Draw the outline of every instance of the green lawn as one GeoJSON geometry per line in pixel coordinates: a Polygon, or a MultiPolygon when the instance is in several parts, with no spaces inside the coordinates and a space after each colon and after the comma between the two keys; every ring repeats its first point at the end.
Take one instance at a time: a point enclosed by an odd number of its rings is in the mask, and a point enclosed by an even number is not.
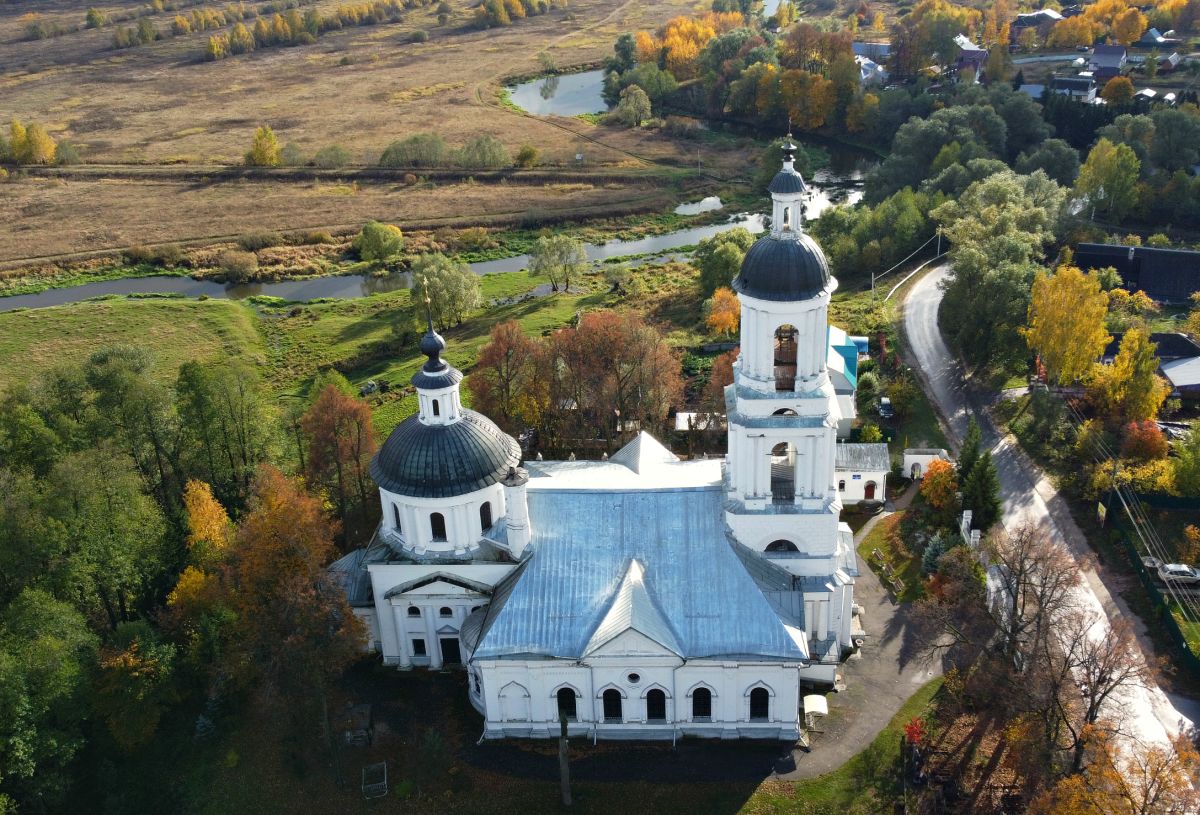
{"type": "Polygon", "coordinates": [[[132,345],[152,352],[157,373],[172,380],[180,363],[195,358],[244,358],[262,369],[268,357],[251,307],[234,301],[143,298],[137,299],[115,299],[48,308],[0,313],[0,392],[11,385],[22,383],[57,365],[83,361],[97,349],[111,345],[132,345]]]}
{"type": "Polygon", "coordinates": [[[898,764],[900,750],[899,743],[904,727],[912,718],[925,715],[942,683],[942,678],[938,677],[921,687],[901,708],[869,746],[838,769],[817,778],[797,783],[789,790],[782,784],[768,783],[763,785],[741,810],[746,815],[773,815],[785,813],[802,813],[806,815],[852,811],[857,812],[890,812],[901,794],[898,764]]]}

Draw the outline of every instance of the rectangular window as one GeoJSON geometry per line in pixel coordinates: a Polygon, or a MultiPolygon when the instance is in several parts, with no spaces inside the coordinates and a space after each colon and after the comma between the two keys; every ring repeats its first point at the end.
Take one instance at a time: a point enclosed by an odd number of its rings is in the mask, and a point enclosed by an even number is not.
{"type": "Polygon", "coordinates": [[[416,656],[427,656],[426,645],[426,641],[422,638],[414,638],[412,641],[413,654],[416,656]]]}

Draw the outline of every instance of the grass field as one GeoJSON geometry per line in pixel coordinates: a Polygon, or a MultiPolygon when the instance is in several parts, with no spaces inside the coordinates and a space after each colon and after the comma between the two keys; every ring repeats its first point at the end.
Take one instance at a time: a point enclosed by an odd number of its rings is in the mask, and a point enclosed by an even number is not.
{"type": "Polygon", "coordinates": [[[249,306],[231,301],[144,298],[140,299],[116,299],[54,308],[0,313],[0,391],[29,381],[32,377],[59,364],[82,361],[94,351],[109,345],[131,345],[151,350],[159,376],[173,379],[180,363],[192,358],[207,359],[237,357],[250,361],[265,372],[267,361],[266,347],[256,325],[257,319],[249,306]]]}

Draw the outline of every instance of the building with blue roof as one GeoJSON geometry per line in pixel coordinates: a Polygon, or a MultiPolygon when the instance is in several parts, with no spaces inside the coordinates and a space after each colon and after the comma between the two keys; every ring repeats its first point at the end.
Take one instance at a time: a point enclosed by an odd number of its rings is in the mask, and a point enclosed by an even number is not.
{"type": "Polygon", "coordinates": [[[520,447],[486,417],[461,406],[461,374],[440,358],[446,344],[430,327],[420,345],[428,360],[414,378],[420,411],[396,427],[371,464],[384,512],[372,544],[339,560],[331,569],[369,632],[369,648],[400,669],[460,667],[470,673],[469,698],[484,719],[484,737],[550,737],[564,716],[572,733],[612,739],[673,739],[681,735],[794,740],[799,736],[803,692],[835,685],[840,661],[850,649],[856,562],[850,528],[839,520],[843,499],[838,466],[876,466],[887,451],[837,443],[853,422],[859,358],[866,342],[828,325],[829,300],[837,284],[818,244],[803,231],[804,181],[793,166],[794,147],[788,144],[780,173],[770,182],[773,210],[770,230],[752,246],[733,285],[741,305],[741,354],[725,394],[729,449],[726,458],[682,461],[652,436],[642,432],[607,461],[520,461],[520,447]]]}

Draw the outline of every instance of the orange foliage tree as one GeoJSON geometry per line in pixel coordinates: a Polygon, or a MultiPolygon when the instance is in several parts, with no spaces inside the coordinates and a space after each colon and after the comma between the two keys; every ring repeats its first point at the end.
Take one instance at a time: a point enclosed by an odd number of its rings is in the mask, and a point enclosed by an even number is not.
{"type": "Polygon", "coordinates": [[[258,471],[248,511],[239,525],[230,554],[225,582],[227,601],[237,616],[227,645],[234,677],[254,685],[268,702],[286,700],[289,711],[300,717],[309,715],[304,703],[323,705],[326,685],[357,655],[364,639],[361,625],[347,603],[344,591],[324,568],[335,552],[332,542],[338,527],[323,513],[321,502],[303,489],[300,483],[266,464],[258,471]]]}
{"type": "Polygon", "coordinates": [[[925,500],[936,509],[941,511],[951,508],[957,499],[956,494],[958,490],[958,480],[955,468],[951,463],[941,459],[937,459],[930,462],[920,486],[920,493],[925,500]]]}
{"type": "Polygon", "coordinates": [[[514,432],[523,428],[536,426],[541,420],[548,403],[548,383],[540,374],[540,357],[542,350],[540,343],[527,336],[514,319],[493,326],[488,344],[481,350],[475,367],[465,381],[476,408],[493,419],[507,432],[514,432]]]}
{"type": "Polygon", "coordinates": [[[1147,18],[1137,8],[1131,7],[1120,12],[1114,16],[1111,26],[1114,39],[1120,44],[1128,46],[1140,38],[1148,26],[1147,18]]]}
{"type": "Polygon", "coordinates": [[[708,314],[706,318],[706,324],[709,329],[718,333],[731,334],[737,331],[740,317],[740,303],[734,293],[728,287],[719,287],[708,302],[708,314]]]}
{"type": "Polygon", "coordinates": [[[357,498],[358,507],[365,513],[368,505],[369,463],[376,449],[375,435],[369,406],[361,400],[344,393],[332,384],[327,384],[302,418],[301,425],[308,439],[309,450],[305,470],[310,484],[328,489],[336,500],[339,515],[344,524],[351,506],[357,498]]]}

